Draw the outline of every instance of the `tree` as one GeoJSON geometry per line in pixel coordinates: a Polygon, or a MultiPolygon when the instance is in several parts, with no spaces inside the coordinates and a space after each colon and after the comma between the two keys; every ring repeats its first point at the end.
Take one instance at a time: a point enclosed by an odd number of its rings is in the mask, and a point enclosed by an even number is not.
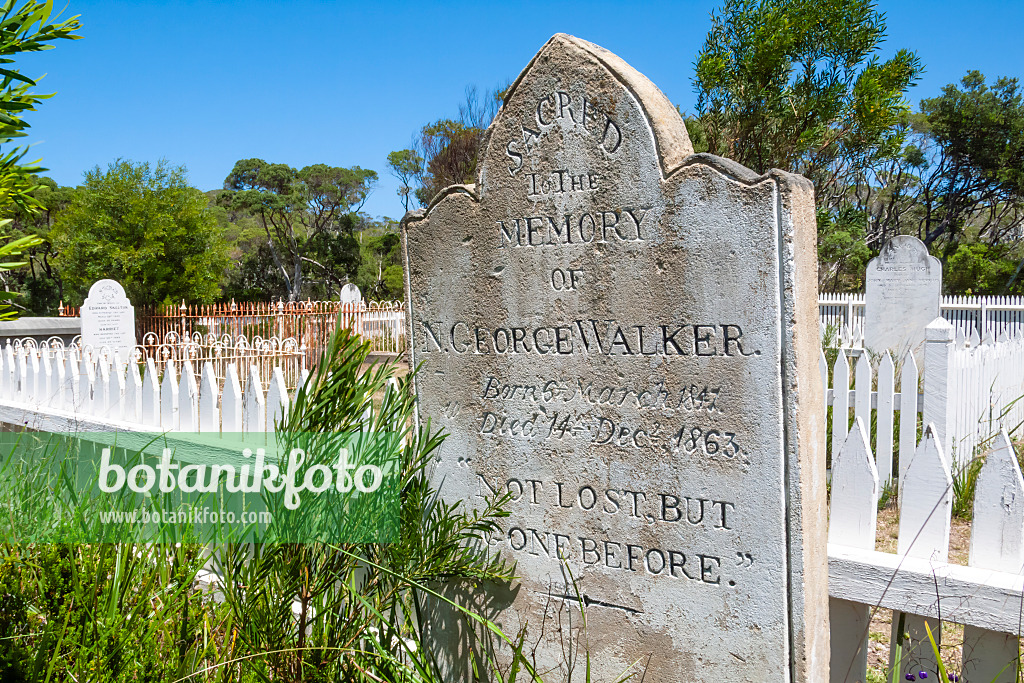
{"type": "Polygon", "coordinates": [[[309,284],[340,288],[354,271],[358,258],[358,245],[353,235],[357,220],[350,215],[359,211],[377,181],[377,172],[358,167],[346,168],[317,164],[297,170],[284,164],[272,164],[260,159],[245,159],[237,162],[226,180],[217,202],[233,211],[248,213],[256,218],[264,233],[263,244],[275,270],[274,278],[284,282],[288,301],[299,301],[309,284]],[[307,266],[313,271],[307,275],[307,266]]]}
{"type": "Polygon", "coordinates": [[[370,224],[360,233],[361,255],[356,281],[366,299],[371,300],[395,300],[404,298],[404,271],[402,266],[401,239],[395,222],[391,221],[370,224]]]}
{"type": "Polygon", "coordinates": [[[1020,239],[1024,221],[1024,106],[1017,79],[999,78],[987,87],[983,74],[972,70],[961,81],[962,88],[954,84],[947,85],[940,96],[922,100],[919,114],[915,119],[915,133],[902,158],[891,168],[892,182],[904,181],[893,195],[910,200],[890,213],[890,231],[914,232],[929,245],[941,246],[944,257],[952,256],[964,238],[994,245],[1020,239]]]}
{"type": "Polygon", "coordinates": [[[1017,79],[999,78],[986,85],[984,75],[972,70],[957,84],[948,84],[939,96],[921,101],[919,111],[911,116],[907,141],[900,154],[891,158],[851,188],[847,199],[867,215],[866,242],[874,246],[897,234],[911,234],[921,238],[944,263],[944,280],[947,291],[999,294],[1021,291],[1024,262],[1024,145],[1024,106],[1017,79]]]}
{"type": "Polygon", "coordinates": [[[411,206],[415,207],[416,200],[413,191],[413,185],[418,184],[423,171],[423,159],[413,149],[404,149],[389,153],[387,159],[389,167],[393,175],[400,181],[401,185],[397,192],[402,202],[404,211],[409,211],[411,206]]]}
{"type": "Polygon", "coordinates": [[[5,213],[13,206],[25,211],[40,206],[31,193],[35,188],[33,174],[45,170],[36,166],[36,162],[24,163],[27,147],[9,148],[11,142],[26,135],[29,124],[22,118],[26,112],[35,111],[36,104],[53,96],[30,92],[30,88],[37,86],[37,81],[6,65],[14,64],[13,55],[52,49],[51,42],[61,39],[81,39],[72,32],[80,28],[77,15],[56,25],[47,23],[51,18],[52,2],[40,3],[35,0],[19,3],[14,0],[5,0],[0,7],[0,84],[0,208],[5,213]]]}
{"type": "Polygon", "coordinates": [[[37,178],[33,176],[30,181],[34,187],[30,194],[33,204],[27,208],[14,207],[9,211],[13,219],[9,226],[9,236],[19,238],[35,235],[42,238],[39,244],[24,251],[28,267],[0,273],[0,280],[7,291],[17,291],[24,297],[15,305],[31,315],[55,315],[60,302],[64,300],[63,281],[55,262],[56,253],[53,243],[49,239],[49,233],[57,218],[70,204],[75,192],[75,188],[60,186],[49,177],[37,178]]]}
{"type": "Polygon", "coordinates": [[[880,161],[900,154],[910,108],[904,95],[923,70],[916,54],[902,49],[884,63],[875,55],[885,36],[885,21],[873,0],[726,0],[720,12],[711,14],[712,27],[697,58],[695,85],[698,96],[698,117],[710,151],[733,159],[761,173],[775,167],[804,175],[814,182],[819,206],[832,210],[844,204],[848,187],[880,161]]]}
{"type": "Polygon", "coordinates": [[[75,193],[68,207],[59,216],[50,233],[69,302],[76,305],[82,302],[92,284],[102,278],[116,279],[123,285],[129,298],[137,305],[149,305],[183,300],[205,302],[215,299],[227,264],[226,249],[217,220],[207,208],[208,200],[202,192],[188,185],[184,167],[170,167],[164,160],[153,166],[119,159],[102,172],[98,167],[86,173],[84,183],[75,193]]]}
{"type": "Polygon", "coordinates": [[[427,206],[438,192],[451,185],[474,183],[480,146],[484,133],[500,107],[509,86],[505,85],[482,94],[475,86],[467,87],[464,102],[460,105],[458,119],[443,118],[426,125],[421,129],[414,148],[389,153],[388,162],[393,172],[404,185],[398,192],[407,211],[410,204],[408,188],[420,205],[427,206]]]}
{"type": "MultiPolygon", "coordinates": [[[[37,195],[41,189],[35,182],[34,174],[46,170],[37,166],[37,162],[24,162],[28,147],[10,147],[11,142],[26,135],[30,124],[22,118],[26,112],[35,111],[36,105],[52,96],[29,92],[38,82],[9,66],[14,63],[13,55],[52,49],[51,42],[61,39],[80,39],[72,32],[81,27],[76,16],[57,24],[51,24],[52,2],[40,3],[35,0],[19,3],[15,0],[5,0],[0,7],[0,120],[0,235],[12,229],[12,214],[30,215],[41,208],[37,195]]],[[[27,262],[9,262],[0,265],[0,277],[5,289],[0,295],[0,318],[6,319],[16,315],[12,303],[16,295],[11,286],[11,271],[27,262]]],[[[22,234],[0,249],[3,256],[19,255],[25,250],[37,248],[43,241],[31,234],[22,234]]]]}

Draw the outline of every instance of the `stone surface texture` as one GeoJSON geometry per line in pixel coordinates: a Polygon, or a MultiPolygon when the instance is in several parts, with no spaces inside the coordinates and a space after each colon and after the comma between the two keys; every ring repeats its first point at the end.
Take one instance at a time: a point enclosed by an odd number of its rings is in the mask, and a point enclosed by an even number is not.
{"type": "Polygon", "coordinates": [[[136,344],[134,308],[128,299],[122,286],[116,280],[102,279],[93,284],[80,312],[83,345],[91,345],[95,353],[103,347],[108,347],[111,353],[118,351],[122,362],[127,362],[136,344]]]}
{"type": "Polygon", "coordinates": [[[917,238],[909,235],[899,235],[887,240],[878,256],[869,261],[866,272],[865,317],[865,346],[875,352],[891,351],[895,359],[901,358],[911,350],[918,359],[925,336],[925,327],[940,315],[942,280],[942,266],[940,260],[930,255],[925,244],[917,238]]]}
{"type": "MultiPolygon", "coordinates": [[[[448,431],[432,474],[444,498],[482,506],[485,497],[511,493],[510,514],[488,544],[516,563],[520,582],[507,591],[495,586],[484,609],[512,636],[528,625],[526,652],[556,680],[584,680],[584,650],[589,650],[594,680],[612,680],[635,664],[647,683],[828,680],[827,580],[823,402],[817,371],[818,347],[814,190],[804,178],[776,171],[761,176],[725,159],[693,152],[679,113],[656,87],[614,54],[562,33],[549,40],[512,86],[484,141],[476,185],[447,188],[426,209],[403,219],[412,366],[423,363],[416,380],[419,419],[448,431]],[[586,605],[586,633],[579,618],[579,599],[586,605]]],[[[472,642],[455,628],[450,643],[452,661],[472,642]]]]}

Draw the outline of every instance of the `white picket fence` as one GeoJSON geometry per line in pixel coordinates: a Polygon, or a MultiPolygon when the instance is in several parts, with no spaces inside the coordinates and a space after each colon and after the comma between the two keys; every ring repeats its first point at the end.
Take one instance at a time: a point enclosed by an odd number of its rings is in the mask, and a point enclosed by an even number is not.
{"type": "Polygon", "coordinates": [[[869,428],[876,451],[877,466],[883,483],[895,477],[902,481],[909,460],[917,445],[918,415],[922,416],[921,424],[935,423],[944,448],[958,467],[970,460],[978,447],[985,444],[1004,426],[1012,432],[1024,421],[1024,333],[998,341],[979,342],[969,347],[948,323],[938,319],[927,327],[921,369],[910,353],[898,365],[889,353],[885,351],[874,368],[869,353],[838,352],[830,375],[824,349],[819,360],[819,368],[826,397],[826,412],[831,405],[833,418],[829,436],[832,452],[837,453],[847,438],[851,417],[859,417],[869,428]],[[896,460],[899,464],[899,473],[893,471],[896,460]]]}
{"type": "Polygon", "coordinates": [[[225,364],[221,379],[211,358],[196,368],[188,357],[162,360],[146,357],[141,373],[138,362],[128,362],[108,350],[44,344],[37,346],[27,344],[7,345],[0,354],[0,421],[46,431],[151,431],[258,432],[273,431],[277,420],[283,415],[310,373],[303,368],[291,396],[280,363],[263,374],[255,359],[250,360],[242,381],[239,359],[225,364]]]}
{"type": "Polygon", "coordinates": [[[910,353],[897,365],[886,351],[873,368],[869,354],[840,350],[829,377],[824,351],[818,363],[832,417],[830,439],[832,456],[829,543],[829,580],[833,683],[865,681],[871,607],[894,609],[892,642],[902,612],[911,650],[898,665],[890,656],[890,669],[897,667],[896,681],[923,670],[935,677],[936,668],[924,627],[926,617],[936,634],[942,620],[966,624],[960,681],[1009,683],[1017,680],[1015,666],[1024,612],[1024,483],[1006,430],[1020,426],[1024,414],[1024,335],[967,344],[948,322],[938,318],[927,327],[920,369],[910,353]],[[969,567],[947,563],[953,494],[952,477],[975,456],[990,448],[976,489],[969,567]],[[897,554],[875,552],[877,502],[882,484],[898,480],[900,522],[897,554]],[[925,433],[918,442],[919,417],[925,433]]]}
{"type": "Polygon", "coordinates": [[[841,448],[833,452],[828,545],[832,683],[866,682],[870,619],[873,607],[893,609],[888,680],[902,680],[909,672],[922,679],[921,670],[939,680],[935,658],[924,627],[926,620],[939,644],[943,621],[965,625],[957,680],[966,683],[1015,683],[1024,606],[1024,481],[1008,435],[1000,431],[980,471],[975,494],[968,566],[949,564],[948,557],[953,497],[951,464],[932,425],[928,427],[913,454],[903,454],[908,463],[902,475],[897,553],[875,552],[877,509],[881,475],[870,447],[864,420],[859,415],[841,448]],[[902,617],[909,640],[899,640],[897,631],[902,617]],[[899,663],[895,659],[897,641],[905,646],[899,663]]]}
{"type": "MultiPolygon", "coordinates": [[[[969,339],[974,334],[981,338],[1024,333],[1024,296],[943,296],[940,305],[941,316],[952,324],[957,333],[969,339]]],[[[849,340],[846,348],[863,348],[863,334],[865,311],[865,295],[861,293],[819,293],[819,317],[823,330],[832,327],[842,339],[849,340]]]]}

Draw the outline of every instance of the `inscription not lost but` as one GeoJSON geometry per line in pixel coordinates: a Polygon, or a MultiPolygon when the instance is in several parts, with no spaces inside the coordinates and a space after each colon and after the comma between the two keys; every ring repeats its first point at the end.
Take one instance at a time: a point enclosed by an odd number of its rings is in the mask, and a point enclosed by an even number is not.
{"type": "Polygon", "coordinates": [[[560,34],[549,41],[515,82],[484,140],[477,184],[448,188],[429,208],[404,219],[411,362],[423,365],[416,379],[420,417],[449,432],[432,474],[445,498],[482,506],[487,498],[509,494],[510,515],[486,543],[516,562],[521,584],[495,619],[511,634],[528,623],[530,648],[540,665],[569,673],[564,652],[578,634],[564,627],[580,595],[587,606],[587,638],[596,677],[612,679],[640,659],[648,682],[757,680],[820,681],[827,677],[827,602],[824,533],[824,456],[817,366],[816,261],[812,187],[802,178],[775,171],[762,177],[722,158],[694,154],[677,111],[654,85],[608,50],[560,34]]]}

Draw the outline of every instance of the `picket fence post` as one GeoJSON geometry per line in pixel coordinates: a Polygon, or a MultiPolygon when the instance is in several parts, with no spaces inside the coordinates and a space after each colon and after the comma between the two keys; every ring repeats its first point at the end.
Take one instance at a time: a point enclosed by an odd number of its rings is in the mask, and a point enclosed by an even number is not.
{"type": "Polygon", "coordinates": [[[243,397],[236,364],[231,362],[227,367],[221,403],[222,423],[222,432],[243,432],[243,397]]]}
{"type": "MultiPolygon", "coordinates": [[[[876,461],[879,478],[883,484],[891,481],[893,476],[893,426],[895,410],[895,365],[889,352],[885,351],[879,364],[877,379],[876,447],[876,461]]],[[[915,388],[915,404],[916,402],[916,386],[915,388]]],[[[867,424],[871,425],[869,417],[867,424]]]]}
{"type": "Polygon", "coordinates": [[[220,419],[220,414],[218,410],[218,402],[219,394],[216,377],[212,363],[208,361],[203,365],[199,398],[198,428],[200,432],[219,432],[221,428],[220,419]]]}
{"type": "Polygon", "coordinates": [[[837,359],[833,368],[832,437],[832,453],[838,453],[846,439],[849,422],[849,365],[844,350],[840,348],[837,359]]]}
{"type": "Polygon", "coordinates": [[[190,359],[185,359],[182,368],[182,372],[178,389],[178,429],[187,432],[198,431],[199,422],[198,415],[200,393],[190,359]]]}
{"type": "Polygon", "coordinates": [[[956,462],[957,456],[952,447],[953,423],[952,403],[950,399],[950,392],[953,387],[952,378],[954,343],[954,329],[945,319],[937,318],[926,327],[925,331],[923,380],[924,390],[923,425],[934,425],[935,437],[939,441],[943,453],[949,455],[951,464],[956,462]]]}
{"type": "MultiPolygon", "coordinates": [[[[879,491],[879,475],[870,448],[870,441],[862,418],[857,416],[853,427],[839,453],[833,453],[828,543],[868,550],[874,550],[877,519],[877,502],[879,491]]],[[[831,631],[831,652],[830,683],[844,683],[866,680],[870,610],[868,605],[830,597],[829,604],[831,631]]]]}
{"type": "Polygon", "coordinates": [[[249,371],[243,398],[243,431],[248,432],[261,432],[266,431],[266,404],[257,366],[252,364],[249,371]]]}
{"type": "Polygon", "coordinates": [[[160,422],[162,430],[173,431],[178,431],[179,427],[178,416],[178,402],[179,390],[173,361],[167,360],[165,364],[165,369],[159,391],[160,413],[160,422]]]}
{"type": "MultiPolygon", "coordinates": [[[[995,440],[994,448],[987,456],[978,477],[975,494],[969,566],[1020,574],[1024,568],[1024,480],[1008,434],[1001,429],[995,440]]],[[[965,680],[993,683],[1016,683],[1019,665],[1019,638],[1013,635],[993,632],[965,625],[963,651],[963,672],[965,680]]]]}
{"type": "Polygon", "coordinates": [[[266,397],[266,432],[275,431],[278,420],[288,413],[289,403],[288,390],[281,367],[277,366],[273,370],[266,397]]]}
{"type": "MultiPolygon", "coordinates": [[[[897,555],[945,563],[948,557],[952,504],[952,476],[935,425],[928,423],[923,437],[906,470],[903,486],[897,547],[897,555]]],[[[893,611],[889,666],[897,680],[903,680],[906,673],[916,673],[921,670],[935,672],[937,667],[925,628],[927,622],[937,643],[941,643],[941,622],[906,613],[904,628],[909,639],[904,642],[903,655],[898,667],[895,661],[896,648],[892,644],[900,642],[899,622],[901,613],[893,611]]]]}
{"type": "Polygon", "coordinates": [[[142,398],[141,402],[142,418],[142,424],[159,431],[161,422],[160,405],[160,387],[158,381],[158,375],[154,359],[150,357],[146,361],[145,373],[142,382],[142,398]]]}

